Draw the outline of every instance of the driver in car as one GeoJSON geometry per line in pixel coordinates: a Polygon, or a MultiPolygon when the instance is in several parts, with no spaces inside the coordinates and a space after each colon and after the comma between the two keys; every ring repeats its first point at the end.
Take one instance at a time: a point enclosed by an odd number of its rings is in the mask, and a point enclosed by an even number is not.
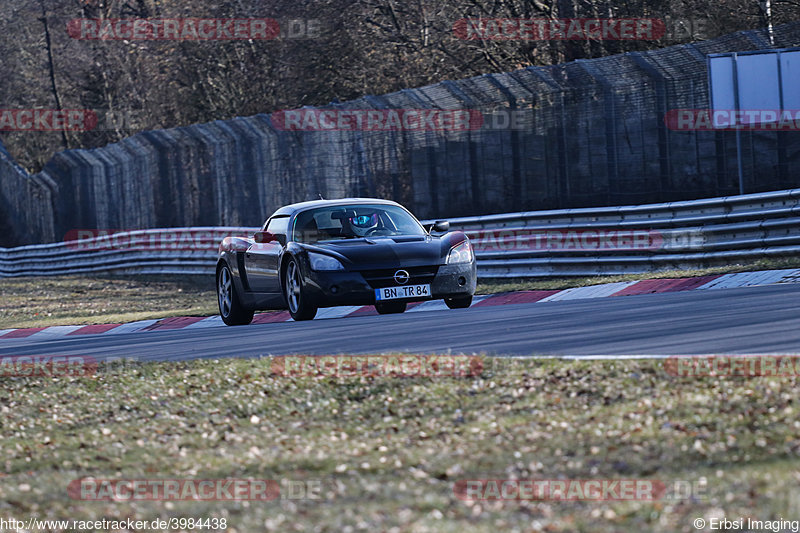
{"type": "Polygon", "coordinates": [[[379,218],[378,214],[373,212],[372,214],[365,214],[349,217],[347,220],[350,226],[350,228],[353,234],[358,237],[364,237],[371,231],[369,230],[377,229],[379,224],[379,218]]]}

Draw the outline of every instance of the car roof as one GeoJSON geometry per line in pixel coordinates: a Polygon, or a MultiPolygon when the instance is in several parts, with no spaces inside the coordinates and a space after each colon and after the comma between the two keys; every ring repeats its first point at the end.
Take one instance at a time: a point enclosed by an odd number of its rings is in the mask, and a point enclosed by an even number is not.
{"type": "Polygon", "coordinates": [[[394,205],[401,206],[396,202],[389,200],[373,198],[343,198],[332,200],[319,200],[309,201],[292,204],[279,208],[270,218],[277,216],[290,216],[296,213],[307,209],[351,204],[356,203],[366,203],[388,205],[394,205]]]}

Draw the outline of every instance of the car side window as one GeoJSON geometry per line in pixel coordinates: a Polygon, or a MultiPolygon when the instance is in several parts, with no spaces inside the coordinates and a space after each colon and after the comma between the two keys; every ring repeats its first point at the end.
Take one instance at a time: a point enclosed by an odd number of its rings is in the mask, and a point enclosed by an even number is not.
{"type": "Polygon", "coordinates": [[[266,231],[267,231],[275,235],[281,244],[285,245],[287,241],[286,237],[288,229],[289,216],[283,216],[281,217],[275,217],[269,220],[266,226],[266,231]]]}

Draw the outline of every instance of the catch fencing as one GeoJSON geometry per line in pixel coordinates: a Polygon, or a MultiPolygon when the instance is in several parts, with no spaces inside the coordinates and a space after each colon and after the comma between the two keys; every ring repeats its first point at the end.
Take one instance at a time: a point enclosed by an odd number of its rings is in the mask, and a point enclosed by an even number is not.
{"type": "MultiPolygon", "coordinates": [[[[705,267],[800,255],[800,188],[784,191],[692,201],[633,206],[525,212],[451,219],[451,230],[463,230],[470,236],[476,252],[479,278],[527,278],[607,275],[705,267]]],[[[99,273],[137,275],[148,274],[213,275],[218,244],[227,235],[251,236],[257,227],[201,227],[197,228],[173,228],[124,232],[59,243],[0,249],[0,277],[37,276],[99,273]]]]}

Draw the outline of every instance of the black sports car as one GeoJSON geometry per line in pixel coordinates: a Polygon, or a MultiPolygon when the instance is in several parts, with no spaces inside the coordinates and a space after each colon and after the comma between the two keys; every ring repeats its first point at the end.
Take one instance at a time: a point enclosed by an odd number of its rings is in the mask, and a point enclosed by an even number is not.
{"type": "Polygon", "coordinates": [[[427,229],[407,210],[395,202],[377,199],[343,199],[305,202],[279,208],[252,238],[226,237],[220,245],[216,274],[220,314],[227,325],[250,324],[256,309],[288,309],[294,320],[310,320],[316,315],[318,308],[348,305],[374,305],[380,314],[404,312],[409,301],[441,299],[452,309],[470,307],[476,286],[475,258],[469,239],[462,231],[449,231],[449,222],[439,221],[427,229]]]}

